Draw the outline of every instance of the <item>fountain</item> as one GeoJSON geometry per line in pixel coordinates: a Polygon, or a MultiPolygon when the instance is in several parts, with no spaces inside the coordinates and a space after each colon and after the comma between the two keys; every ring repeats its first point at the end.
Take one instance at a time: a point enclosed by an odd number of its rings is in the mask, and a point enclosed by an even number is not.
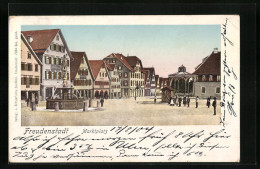
{"type": "Polygon", "coordinates": [[[63,83],[63,87],[57,87],[56,90],[57,90],[59,94],[54,99],[54,95],[51,99],[46,99],[46,109],[55,109],[55,104],[58,103],[59,107],[59,109],[68,110],[82,109],[83,107],[83,99],[80,99],[76,97],[73,93],[74,93],[74,88],[70,87],[68,87],[67,82],[67,64],[66,60],[65,55],[64,55],[62,63],[62,73],[63,83]]]}

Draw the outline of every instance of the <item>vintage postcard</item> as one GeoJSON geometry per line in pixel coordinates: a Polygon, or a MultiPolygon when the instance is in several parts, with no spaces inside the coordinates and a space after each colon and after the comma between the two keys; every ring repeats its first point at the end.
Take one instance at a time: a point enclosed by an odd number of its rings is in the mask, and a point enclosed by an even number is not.
{"type": "Polygon", "coordinates": [[[13,163],[80,162],[240,162],[240,19],[238,15],[176,15],[136,16],[127,15],[125,16],[10,16],[9,21],[9,162],[13,163]]]}

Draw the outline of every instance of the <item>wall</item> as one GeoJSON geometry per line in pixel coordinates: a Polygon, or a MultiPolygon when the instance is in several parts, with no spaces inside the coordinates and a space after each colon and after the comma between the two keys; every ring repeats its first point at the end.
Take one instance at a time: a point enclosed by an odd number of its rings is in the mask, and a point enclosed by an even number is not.
{"type": "Polygon", "coordinates": [[[200,96],[198,97],[204,99],[209,97],[209,96],[213,97],[217,97],[219,100],[221,96],[221,94],[216,93],[216,88],[221,86],[221,83],[219,82],[194,82],[194,96],[200,96]],[[202,87],[205,87],[205,94],[203,93],[202,92],[202,87]]]}

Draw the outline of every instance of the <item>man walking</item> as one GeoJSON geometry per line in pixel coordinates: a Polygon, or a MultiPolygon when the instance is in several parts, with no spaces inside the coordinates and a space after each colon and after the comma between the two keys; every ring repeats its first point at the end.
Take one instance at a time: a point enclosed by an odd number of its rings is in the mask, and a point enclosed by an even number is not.
{"type": "Polygon", "coordinates": [[[103,105],[104,101],[103,96],[100,101],[101,103],[101,107],[103,107],[103,105]]]}
{"type": "Polygon", "coordinates": [[[216,105],[217,105],[216,101],[216,97],[214,97],[214,101],[213,101],[212,105],[214,109],[214,114],[212,115],[216,115],[216,105]]]}
{"type": "Polygon", "coordinates": [[[183,101],[184,108],[186,105],[186,96],[184,96],[183,101]]]}
{"type": "Polygon", "coordinates": [[[179,104],[179,107],[181,107],[182,98],[180,96],[178,100],[179,104]]]}
{"type": "Polygon", "coordinates": [[[198,108],[198,103],[199,97],[197,95],[196,100],[196,108],[198,108]]]}
{"type": "Polygon", "coordinates": [[[190,99],[188,95],[187,102],[188,108],[190,104],[190,99]]]}
{"type": "Polygon", "coordinates": [[[207,98],[207,103],[206,104],[209,109],[210,105],[210,97],[207,98]]]}

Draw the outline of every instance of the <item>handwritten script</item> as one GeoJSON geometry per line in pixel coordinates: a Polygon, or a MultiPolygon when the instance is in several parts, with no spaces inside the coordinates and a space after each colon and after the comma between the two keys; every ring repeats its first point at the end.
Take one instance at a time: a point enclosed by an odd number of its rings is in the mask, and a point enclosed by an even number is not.
{"type": "Polygon", "coordinates": [[[33,162],[53,159],[53,160],[69,162],[75,160],[81,159],[87,161],[94,158],[105,159],[111,161],[117,161],[124,158],[133,159],[144,157],[151,159],[160,157],[165,159],[168,161],[172,161],[177,158],[190,157],[194,157],[198,158],[207,156],[210,153],[229,148],[228,139],[232,136],[226,132],[225,129],[220,129],[212,132],[207,132],[203,130],[185,132],[176,130],[165,131],[159,127],[150,126],[143,127],[118,126],[107,128],[107,132],[97,132],[91,135],[84,128],[82,132],[70,132],[69,128],[61,129],[44,129],[35,131],[29,128],[25,128],[23,135],[12,138],[14,146],[9,147],[13,158],[24,161],[33,162]],[[52,131],[52,134],[47,133],[52,131]]]}
{"type": "Polygon", "coordinates": [[[231,116],[236,117],[237,117],[237,114],[235,110],[234,109],[235,104],[234,99],[235,98],[237,93],[236,91],[237,89],[233,83],[230,83],[238,80],[236,73],[233,70],[233,69],[228,62],[228,51],[227,49],[234,46],[234,43],[229,39],[228,34],[228,23],[229,21],[227,17],[226,20],[224,24],[222,25],[223,31],[221,34],[223,39],[224,47],[224,52],[222,60],[222,67],[223,65],[222,74],[223,72],[222,86],[223,90],[222,91],[221,105],[223,108],[222,116],[220,122],[225,128],[226,114],[227,111],[231,116]]]}

